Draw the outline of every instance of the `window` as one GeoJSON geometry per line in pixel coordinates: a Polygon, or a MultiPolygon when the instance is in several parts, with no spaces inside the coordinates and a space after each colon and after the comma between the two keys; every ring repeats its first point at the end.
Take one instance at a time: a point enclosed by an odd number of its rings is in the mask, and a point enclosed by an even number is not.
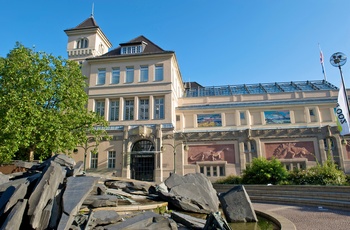
{"type": "Polygon", "coordinates": [[[102,54],[104,53],[104,47],[102,43],[100,44],[98,50],[99,48],[99,53],[102,54]]]}
{"type": "Polygon", "coordinates": [[[164,98],[155,98],[154,101],[154,119],[164,119],[164,98]]]}
{"type": "Polygon", "coordinates": [[[240,112],[240,119],[243,120],[245,119],[245,113],[244,112],[240,112]]]}
{"type": "Polygon", "coordinates": [[[125,46],[121,48],[121,54],[129,54],[142,53],[143,51],[143,47],[142,45],[138,45],[136,46],[125,46]]]}
{"type": "Polygon", "coordinates": [[[108,151],[108,168],[115,168],[116,158],[116,151],[108,151]]]}
{"type": "Polygon", "coordinates": [[[149,119],[149,99],[140,99],[139,102],[139,120],[145,120],[149,119]]]}
{"type": "Polygon", "coordinates": [[[134,100],[125,100],[125,105],[124,116],[124,120],[133,120],[134,118],[134,100]]]}
{"type": "Polygon", "coordinates": [[[90,152],[90,168],[97,168],[98,166],[98,153],[90,152]]]}
{"type": "Polygon", "coordinates": [[[81,49],[89,47],[88,46],[88,39],[86,38],[81,38],[81,39],[77,41],[76,46],[77,49],[81,49]]]}
{"type": "Polygon", "coordinates": [[[113,68],[112,71],[111,84],[119,84],[120,80],[120,69],[118,68],[113,68]]]}
{"type": "Polygon", "coordinates": [[[141,66],[140,73],[140,82],[147,82],[148,80],[148,66],[141,66]]]}
{"type": "Polygon", "coordinates": [[[119,100],[111,100],[110,103],[110,119],[108,120],[113,121],[118,121],[119,119],[119,100]]]}
{"type": "Polygon", "coordinates": [[[95,106],[95,112],[100,115],[103,116],[104,116],[105,102],[103,101],[96,101],[95,106]]]}
{"type": "Polygon", "coordinates": [[[132,67],[127,67],[126,70],[126,81],[124,82],[128,83],[132,83],[134,80],[134,68],[132,67]]]}
{"type": "Polygon", "coordinates": [[[98,70],[97,83],[95,84],[100,85],[101,85],[105,84],[106,72],[106,70],[104,69],[100,69],[98,70]]]}
{"type": "Polygon", "coordinates": [[[206,168],[206,176],[209,177],[211,176],[211,168],[212,167],[208,166],[206,168]]]}
{"type": "Polygon", "coordinates": [[[213,166],[213,174],[211,175],[216,176],[217,176],[217,167],[215,166],[213,166]]]}
{"type": "Polygon", "coordinates": [[[219,175],[221,176],[225,176],[224,166],[223,168],[223,166],[219,166],[219,175]]]}
{"type": "Polygon", "coordinates": [[[309,115],[311,116],[315,116],[314,110],[313,109],[309,109],[309,115]]]}
{"type": "Polygon", "coordinates": [[[163,79],[163,65],[156,65],[155,68],[155,81],[162,81],[163,79]]]}

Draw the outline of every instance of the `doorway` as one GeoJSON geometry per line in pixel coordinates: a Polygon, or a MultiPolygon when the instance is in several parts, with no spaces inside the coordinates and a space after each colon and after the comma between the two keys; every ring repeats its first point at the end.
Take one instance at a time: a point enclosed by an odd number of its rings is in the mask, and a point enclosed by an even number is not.
{"type": "Polygon", "coordinates": [[[144,181],[154,181],[154,166],[155,162],[154,155],[154,146],[152,142],[148,140],[140,140],[133,145],[131,155],[131,165],[130,163],[131,177],[132,179],[144,181]]]}

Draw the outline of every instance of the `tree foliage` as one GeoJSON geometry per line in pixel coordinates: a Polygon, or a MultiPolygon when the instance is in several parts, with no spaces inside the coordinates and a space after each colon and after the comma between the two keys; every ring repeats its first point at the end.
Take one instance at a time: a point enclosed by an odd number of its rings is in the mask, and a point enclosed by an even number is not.
{"type": "Polygon", "coordinates": [[[270,160],[265,159],[267,158],[258,157],[260,158],[255,158],[253,159],[251,164],[249,164],[243,172],[242,179],[242,183],[247,184],[278,184],[286,180],[287,176],[288,176],[288,172],[280,161],[274,158],[270,160]]]}
{"type": "Polygon", "coordinates": [[[71,151],[78,145],[87,141],[87,134],[98,137],[106,133],[101,129],[95,129],[95,125],[106,126],[107,122],[99,115],[87,110],[86,77],[82,75],[78,63],[48,54],[44,52],[36,52],[17,43],[14,49],[10,51],[6,58],[0,58],[0,162],[7,162],[11,160],[17,155],[35,153],[36,157],[45,158],[54,153],[67,152],[71,151]]]}

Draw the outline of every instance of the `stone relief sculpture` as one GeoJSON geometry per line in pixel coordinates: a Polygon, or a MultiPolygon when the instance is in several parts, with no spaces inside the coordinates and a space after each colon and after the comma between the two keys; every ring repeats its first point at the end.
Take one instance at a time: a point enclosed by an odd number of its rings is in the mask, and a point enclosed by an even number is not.
{"type": "Polygon", "coordinates": [[[189,156],[189,160],[192,161],[212,161],[223,160],[224,151],[227,150],[229,150],[229,148],[223,148],[223,149],[216,151],[211,150],[206,152],[201,152],[195,155],[191,156],[189,156]]]}
{"type": "Polygon", "coordinates": [[[308,154],[309,155],[313,155],[312,153],[308,151],[305,147],[300,147],[294,146],[298,143],[294,143],[290,142],[288,143],[281,143],[274,151],[273,156],[279,159],[292,158],[306,158],[308,154]]]}

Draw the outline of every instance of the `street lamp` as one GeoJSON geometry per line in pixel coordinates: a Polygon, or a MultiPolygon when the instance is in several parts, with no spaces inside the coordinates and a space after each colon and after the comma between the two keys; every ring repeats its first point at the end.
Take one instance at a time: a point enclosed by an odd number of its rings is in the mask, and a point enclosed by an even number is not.
{"type": "MultiPolygon", "coordinates": [[[[176,144],[164,143],[163,145],[167,145],[172,147],[173,148],[174,162],[174,169],[173,173],[176,174],[176,149],[179,145],[183,145],[184,144],[182,140],[181,142],[176,144]]],[[[189,145],[188,147],[186,140],[185,143],[184,150],[187,151],[189,150],[189,145]]],[[[161,151],[165,151],[166,149],[166,147],[165,146],[161,146],[161,151]]],[[[174,139],[174,143],[175,143],[175,137],[174,139]]]]}

